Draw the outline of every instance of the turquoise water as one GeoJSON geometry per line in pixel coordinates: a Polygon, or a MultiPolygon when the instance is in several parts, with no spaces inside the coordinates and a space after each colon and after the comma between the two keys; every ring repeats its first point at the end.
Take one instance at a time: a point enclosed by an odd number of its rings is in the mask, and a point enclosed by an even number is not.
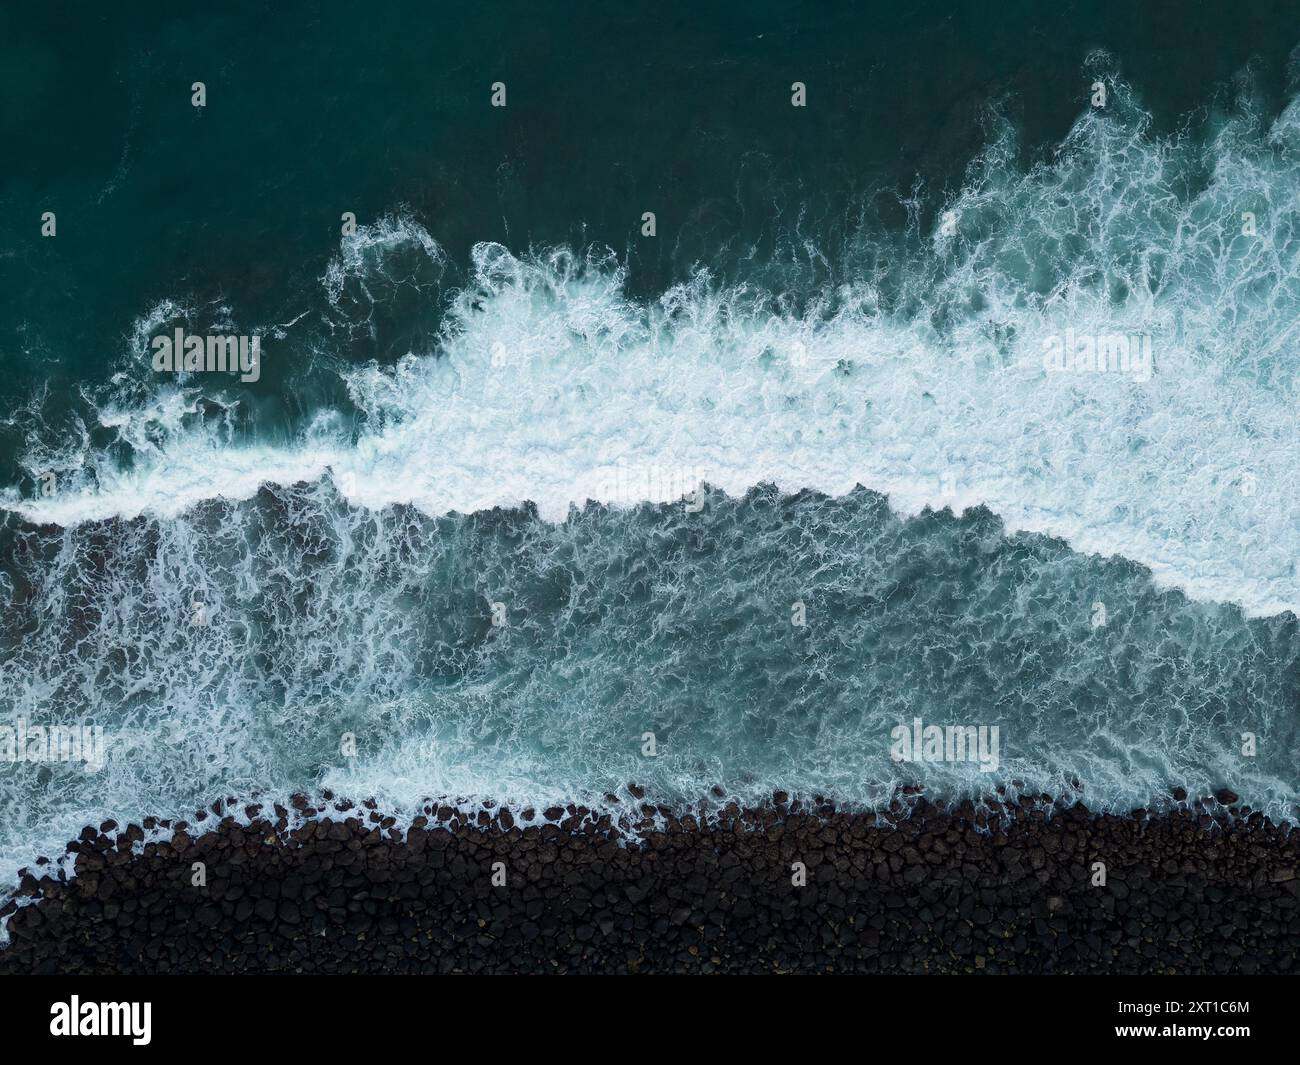
{"type": "Polygon", "coordinates": [[[0,186],[0,483],[0,723],[101,725],[104,766],[0,764],[0,876],[53,852],[89,821],[185,813],[216,798],[328,788],[407,810],[427,796],[591,802],[635,779],[664,801],[695,802],[715,784],[751,800],[781,788],[875,806],[908,782],[951,797],[1020,784],[1121,810],[1229,784],[1251,807],[1294,818],[1300,736],[1297,312],[1300,301],[1300,122],[1286,4],[1184,18],[1168,5],[1104,12],[1024,3],[1000,9],[750,8],[742,15],[391,5],[359,15],[332,4],[177,15],[159,7],[0,15],[18,62],[5,70],[4,142],[15,147],[0,186]],[[261,380],[154,371],[150,340],[175,330],[263,337],[261,380]],[[891,759],[893,729],[923,723],[998,728],[998,764],[891,759]],[[1124,361],[1059,373],[1044,358],[1054,342],[1123,343],[1124,361]],[[43,210],[57,213],[57,237],[39,236],[43,210]],[[807,84],[808,107],[790,106],[791,82],[807,84]],[[206,82],[207,107],[191,107],[192,82],[206,82]]]}

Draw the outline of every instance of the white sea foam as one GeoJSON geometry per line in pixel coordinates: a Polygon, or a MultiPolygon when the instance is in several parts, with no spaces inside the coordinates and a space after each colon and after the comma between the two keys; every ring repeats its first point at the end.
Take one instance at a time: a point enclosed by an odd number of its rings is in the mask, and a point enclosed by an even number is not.
{"type": "MultiPolygon", "coordinates": [[[[247,499],[262,482],[313,480],[328,468],[349,500],[368,508],[406,501],[433,515],[531,501],[551,520],[589,499],[627,504],[629,483],[644,483],[646,499],[680,491],[680,477],[629,478],[627,470],[691,471],[734,494],[762,481],[842,495],[857,483],[887,493],[899,512],[986,503],[1013,528],[1059,535],[1080,551],[1122,555],[1150,566],[1158,581],[1262,615],[1300,608],[1300,433],[1296,410],[1300,339],[1300,217],[1296,205],[1300,104],[1263,131],[1246,115],[1224,125],[1206,147],[1155,138],[1131,103],[1126,116],[1085,115],[1052,162],[1021,174],[1007,133],[994,143],[950,208],[957,225],[902,263],[893,282],[851,281],[797,314],[746,288],[715,286],[704,273],[646,306],[624,296],[620,268],[561,251],[523,259],[494,244],[475,248],[473,281],[456,298],[437,350],[411,354],[394,367],[348,370],[346,386],[368,420],[357,437],[337,433],[328,414],[298,442],[235,447],[222,431],[181,429],[193,392],[160,389],[147,410],[104,409],[101,421],[119,427],[136,456],[129,471],[99,464],[95,490],[8,503],[28,520],[63,524],[143,513],[174,516],[203,499],[247,499]],[[1085,336],[1148,336],[1155,364],[1152,374],[1047,372],[1043,344],[1067,331],[1085,336]],[[1241,234],[1247,209],[1256,216],[1257,236],[1241,234]]],[[[414,250],[440,265],[443,253],[415,222],[390,219],[348,238],[323,282],[334,305],[348,282],[383,273],[387,255],[414,250]]]]}

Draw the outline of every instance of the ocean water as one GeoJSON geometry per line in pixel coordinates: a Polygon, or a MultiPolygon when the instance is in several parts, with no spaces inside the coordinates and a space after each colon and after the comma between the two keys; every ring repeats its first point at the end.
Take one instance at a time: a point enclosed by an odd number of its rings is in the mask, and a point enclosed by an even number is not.
{"type": "Polygon", "coordinates": [[[57,15],[3,18],[30,50],[20,109],[7,119],[20,162],[2,185],[6,231],[0,411],[0,724],[101,726],[104,764],[0,762],[0,882],[98,820],[186,815],[220,797],[276,797],[323,788],[412,812],[427,798],[590,804],[636,780],[658,801],[693,804],[715,785],[753,802],[778,789],[878,807],[909,783],[936,797],[984,797],[1000,786],[1078,797],[1117,811],[1230,785],[1251,808],[1293,821],[1300,796],[1300,421],[1300,102],[1288,47],[1250,14],[1215,24],[1211,52],[1184,26],[1014,4],[998,16],[833,8],[816,17],[760,8],[740,22],[526,15],[502,51],[498,12],[440,16],[400,4],[355,27],[344,8],[286,8],[269,17],[281,49],[241,32],[249,15],[91,14],[103,47],[68,39],[57,15]],[[153,371],[149,342],[176,329],[264,337],[261,381],[153,371]],[[915,722],[997,728],[997,763],[891,759],[894,728],[915,722]],[[1105,369],[1060,368],[1049,356],[1084,337],[1124,349],[1105,369]],[[208,107],[191,108],[189,86],[207,72],[208,107]],[[806,114],[788,101],[795,78],[810,86],[806,114]],[[43,209],[57,210],[58,236],[38,237],[43,209]],[[496,77],[509,85],[506,109],[487,105],[496,77]],[[910,88],[939,62],[952,77],[910,88]],[[560,60],[596,56],[574,79],[560,60]]]}

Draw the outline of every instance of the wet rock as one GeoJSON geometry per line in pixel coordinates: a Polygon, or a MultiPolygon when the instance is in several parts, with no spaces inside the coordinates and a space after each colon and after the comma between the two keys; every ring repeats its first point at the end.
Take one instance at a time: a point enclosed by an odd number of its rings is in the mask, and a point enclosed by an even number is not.
{"type": "MultiPolygon", "coordinates": [[[[207,821],[134,853],[141,828],[87,827],[69,847],[69,863],[23,874],[16,898],[0,908],[10,921],[11,943],[0,954],[0,972],[772,972],[1212,972],[1300,972],[1300,836],[1254,812],[1236,820],[1223,809],[1232,793],[1221,790],[1215,817],[1184,810],[1142,810],[1142,819],[1092,815],[1072,797],[1061,805],[1038,796],[943,806],[913,790],[889,817],[837,809],[830,798],[777,795],[759,809],[700,804],[685,808],[626,802],[598,815],[577,805],[524,812],[488,804],[472,810],[430,801],[408,827],[368,801],[339,800],[329,809],[357,816],[313,819],[291,833],[280,822],[207,821]],[[192,886],[189,863],[197,854],[209,865],[207,887],[192,886]],[[1091,863],[1106,861],[1108,884],[1092,887],[1091,863]],[[494,863],[504,863],[506,882],[493,883],[494,863]]],[[[290,801],[306,817],[306,795],[290,801]]]]}

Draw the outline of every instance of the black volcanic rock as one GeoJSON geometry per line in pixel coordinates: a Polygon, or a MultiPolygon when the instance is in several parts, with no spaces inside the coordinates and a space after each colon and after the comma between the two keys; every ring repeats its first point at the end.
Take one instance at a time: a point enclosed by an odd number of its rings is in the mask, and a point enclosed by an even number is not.
{"type": "MultiPolygon", "coordinates": [[[[548,823],[532,823],[534,813],[491,806],[468,816],[451,806],[427,807],[442,823],[416,817],[405,839],[373,803],[338,802],[295,830],[284,821],[205,822],[206,832],[177,831],[169,842],[146,842],[140,855],[120,846],[145,838],[134,825],[119,836],[112,822],[83,831],[73,847],[78,875],[61,882],[54,866],[34,866],[0,914],[12,911],[10,945],[0,952],[0,973],[233,972],[648,972],[1300,973],[1300,835],[1257,814],[1235,818],[1179,808],[1128,819],[1032,798],[945,807],[905,795],[893,815],[836,810],[828,801],[782,795],[754,811],[730,803],[701,823],[693,812],[644,804],[649,820],[638,834],[615,834],[608,815],[575,806],[547,810],[548,823]],[[207,867],[206,886],[191,883],[196,860],[207,867]]],[[[313,810],[305,796],[293,797],[295,809],[313,810]]]]}

